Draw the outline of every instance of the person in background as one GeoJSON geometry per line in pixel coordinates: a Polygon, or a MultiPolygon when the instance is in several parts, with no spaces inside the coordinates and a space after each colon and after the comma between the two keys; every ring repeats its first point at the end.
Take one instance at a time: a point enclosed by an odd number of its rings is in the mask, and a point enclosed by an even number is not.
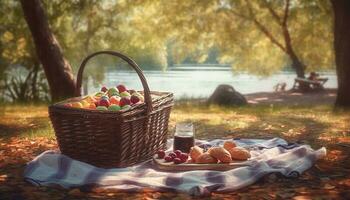
{"type": "Polygon", "coordinates": [[[310,74],[308,78],[310,80],[314,81],[318,81],[319,75],[318,73],[314,72],[310,72],[310,74]]]}

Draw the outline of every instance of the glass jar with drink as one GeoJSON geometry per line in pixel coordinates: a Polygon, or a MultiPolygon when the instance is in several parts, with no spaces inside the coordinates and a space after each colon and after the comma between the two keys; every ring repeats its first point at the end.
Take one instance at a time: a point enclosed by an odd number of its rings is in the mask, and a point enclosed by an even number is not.
{"type": "Polygon", "coordinates": [[[193,124],[191,123],[180,123],[176,124],[176,130],[174,136],[174,151],[176,150],[180,150],[180,151],[185,153],[189,153],[192,146],[193,148],[194,144],[194,131],[193,124]]]}

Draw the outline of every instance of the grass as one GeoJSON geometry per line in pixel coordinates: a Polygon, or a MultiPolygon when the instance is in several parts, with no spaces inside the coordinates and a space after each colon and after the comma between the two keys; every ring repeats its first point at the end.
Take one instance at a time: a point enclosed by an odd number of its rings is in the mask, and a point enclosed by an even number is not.
{"type": "MultiPolygon", "coordinates": [[[[342,112],[334,113],[331,106],[324,105],[304,106],[270,106],[262,105],[256,106],[234,107],[207,106],[191,99],[191,101],[182,101],[174,106],[169,125],[169,138],[172,134],[176,123],[188,121],[195,123],[196,137],[201,139],[224,138],[261,138],[282,137],[291,142],[296,141],[310,144],[314,149],[324,145],[327,149],[327,157],[319,160],[316,165],[306,172],[298,179],[286,179],[275,177],[270,180],[269,177],[262,178],[259,182],[249,187],[227,194],[213,194],[213,199],[235,199],[240,197],[246,199],[254,199],[258,196],[272,198],[279,198],[286,199],[285,195],[304,197],[311,199],[339,199],[349,194],[349,170],[350,112],[342,112]]],[[[154,199],[156,194],[164,199],[192,199],[184,194],[170,193],[154,193],[150,192],[128,193],[119,192],[115,193],[106,193],[101,192],[83,193],[73,194],[74,190],[62,190],[53,188],[35,187],[23,181],[23,171],[25,164],[44,151],[57,149],[57,145],[54,139],[54,134],[48,118],[47,105],[30,105],[9,104],[0,106],[0,197],[9,197],[14,198],[14,194],[19,194],[21,198],[32,197],[38,199],[81,199],[87,197],[103,199],[110,198],[110,194],[114,195],[120,199],[142,199],[147,198],[154,199]],[[81,195],[81,198],[77,198],[73,195],[81,195]]]]}
{"type": "Polygon", "coordinates": [[[350,137],[350,112],[334,113],[331,106],[323,105],[309,107],[301,106],[264,106],[226,107],[196,105],[188,104],[176,105],[171,117],[171,125],[174,126],[175,122],[184,121],[192,121],[196,126],[196,134],[198,138],[226,138],[239,137],[258,138],[283,137],[293,141],[299,141],[303,140],[312,141],[318,140],[318,141],[334,139],[340,137],[350,137]]]}
{"type": "MultiPolygon", "coordinates": [[[[257,106],[231,107],[208,106],[194,101],[183,101],[174,106],[169,124],[170,132],[170,137],[174,130],[176,122],[193,122],[196,130],[196,137],[201,139],[222,138],[262,138],[281,137],[286,138],[292,141],[301,141],[305,140],[320,143],[325,140],[330,140],[338,138],[346,138],[350,137],[350,112],[346,112],[334,113],[331,106],[324,105],[306,106],[269,106],[265,105],[257,106]]],[[[55,137],[48,118],[47,105],[0,105],[0,137],[5,138],[18,137],[22,138],[49,137],[55,137]]]]}

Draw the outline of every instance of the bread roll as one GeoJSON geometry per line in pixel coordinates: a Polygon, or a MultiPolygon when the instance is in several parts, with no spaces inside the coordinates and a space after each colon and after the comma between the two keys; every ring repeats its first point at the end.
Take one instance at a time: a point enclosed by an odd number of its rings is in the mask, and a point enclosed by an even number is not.
{"type": "Polygon", "coordinates": [[[217,163],[218,161],[217,159],[213,157],[208,153],[206,153],[208,152],[204,153],[197,157],[196,162],[196,163],[201,164],[208,164],[217,163]]]}
{"type": "Polygon", "coordinates": [[[195,147],[191,147],[190,153],[189,153],[192,160],[196,161],[197,158],[204,152],[203,149],[197,146],[193,146],[195,147]]]}
{"type": "Polygon", "coordinates": [[[225,141],[223,145],[223,147],[227,150],[231,149],[237,146],[236,145],[233,141],[225,141]]]}
{"type": "Polygon", "coordinates": [[[222,147],[211,147],[208,151],[209,154],[213,157],[219,160],[220,162],[225,163],[230,163],[232,160],[230,153],[228,151],[222,147]]]}
{"type": "Polygon", "coordinates": [[[236,147],[231,149],[230,148],[229,153],[230,153],[233,160],[246,160],[250,158],[251,157],[250,152],[245,149],[241,147],[236,147]]]}

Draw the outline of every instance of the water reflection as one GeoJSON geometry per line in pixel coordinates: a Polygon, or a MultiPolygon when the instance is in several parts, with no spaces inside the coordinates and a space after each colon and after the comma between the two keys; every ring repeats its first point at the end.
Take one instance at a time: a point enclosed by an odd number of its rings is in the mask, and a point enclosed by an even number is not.
{"type": "MultiPolygon", "coordinates": [[[[230,84],[238,91],[244,94],[259,92],[269,92],[273,91],[273,86],[280,82],[287,82],[287,89],[290,89],[294,83],[295,73],[291,72],[281,72],[268,77],[261,77],[244,73],[234,74],[228,70],[195,71],[185,70],[177,70],[175,71],[143,71],[147,79],[150,89],[156,91],[169,91],[173,92],[176,98],[187,97],[208,97],[219,84],[230,84]]],[[[105,75],[105,79],[103,83],[108,86],[112,86],[121,83],[125,84],[128,88],[134,88],[138,90],[142,90],[142,85],[135,72],[123,70],[109,70],[105,75]]],[[[337,88],[337,82],[335,72],[325,72],[320,74],[321,76],[329,78],[328,82],[325,85],[326,88],[337,88]]],[[[89,82],[89,93],[97,90],[100,88],[95,87],[89,82]]]]}

